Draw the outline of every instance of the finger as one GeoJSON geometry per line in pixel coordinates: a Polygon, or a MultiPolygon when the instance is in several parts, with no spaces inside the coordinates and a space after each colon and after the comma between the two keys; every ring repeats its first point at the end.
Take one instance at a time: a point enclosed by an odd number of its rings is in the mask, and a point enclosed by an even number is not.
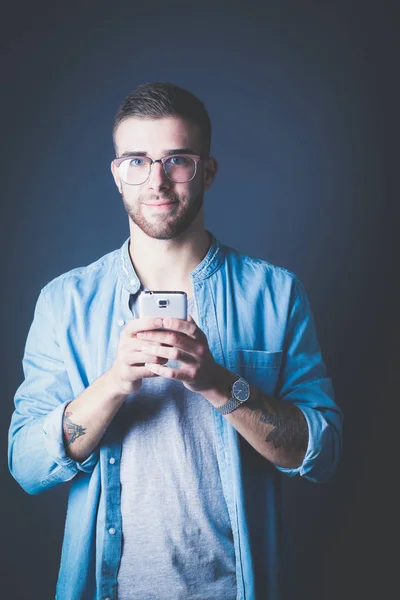
{"type": "Polygon", "coordinates": [[[147,362],[158,362],[161,364],[167,362],[168,358],[160,356],[159,357],[153,352],[131,352],[126,354],[122,357],[122,361],[129,365],[129,366],[142,365],[147,362]]]}
{"type": "MultiPolygon", "coordinates": [[[[124,371],[123,380],[130,382],[136,381],[140,379],[158,376],[155,372],[149,369],[144,365],[142,366],[134,366],[130,367],[128,365],[124,371]]],[[[148,364],[153,364],[151,363],[145,363],[148,364]]]]}
{"type": "Polygon", "coordinates": [[[180,332],[196,340],[201,332],[193,318],[189,315],[188,319],[191,320],[186,320],[169,317],[163,319],[163,325],[164,329],[167,329],[180,332]]]}
{"type": "Polygon", "coordinates": [[[123,330],[126,335],[132,336],[136,335],[140,331],[145,331],[150,330],[159,329],[163,327],[163,321],[161,318],[145,317],[141,317],[143,318],[132,319],[128,322],[123,330]]]}
{"type": "MultiPolygon", "coordinates": [[[[137,337],[127,337],[120,346],[119,351],[124,354],[132,355],[136,352],[137,353],[141,353],[143,346],[146,342],[144,340],[137,337]]],[[[140,332],[146,335],[153,332],[140,332]]]]}
{"type": "Polygon", "coordinates": [[[183,369],[176,369],[169,367],[152,363],[146,363],[144,367],[156,375],[161,376],[168,379],[174,380],[178,380],[183,381],[187,379],[187,375],[183,369]]]}
{"type": "MultiPolygon", "coordinates": [[[[194,358],[191,354],[184,351],[176,347],[167,346],[163,346],[155,344],[150,344],[143,347],[143,352],[148,355],[152,356],[154,358],[164,359],[171,360],[176,360],[182,362],[194,362],[194,358]]],[[[147,362],[154,362],[152,359],[147,362]]]]}
{"type": "Polygon", "coordinates": [[[197,354],[200,344],[192,338],[184,334],[177,331],[159,330],[153,330],[155,331],[138,332],[138,339],[145,342],[150,342],[173,347],[178,348],[194,356],[197,354]]]}

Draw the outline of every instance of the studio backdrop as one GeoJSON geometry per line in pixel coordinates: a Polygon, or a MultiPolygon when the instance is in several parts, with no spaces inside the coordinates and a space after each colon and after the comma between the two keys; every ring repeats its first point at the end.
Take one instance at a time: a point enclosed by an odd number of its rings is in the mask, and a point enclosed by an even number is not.
{"type": "Polygon", "coordinates": [[[390,335],[393,326],[393,272],[395,257],[390,246],[394,225],[389,215],[392,190],[384,157],[385,133],[395,106],[387,75],[395,56],[394,5],[353,2],[178,2],[40,2],[11,5],[1,23],[1,125],[2,359],[2,531],[1,565],[2,597],[17,600],[52,600],[60,558],[68,485],[31,497],[12,479],[6,464],[7,435],[15,391],[22,380],[21,358],[39,290],[53,278],[71,268],[85,265],[121,245],[129,235],[127,218],[109,169],[114,153],[111,134],[113,119],[120,102],[139,83],[168,80],[192,91],[204,101],[213,123],[212,152],[220,164],[215,183],[205,195],[206,226],[225,244],[293,271],[303,281],[314,312],[321,349],[345,420],[343,456],[336,474],[328,483],[317,485],[297,480],[285,480],[283,503],[290,525],[298,595],[290,600],[321,600],[383,598],[385,560],[376,513],[381,501],[385,458],[377,455],[375,416],[393,395],[391,380],[395,351],[390,335]]]}

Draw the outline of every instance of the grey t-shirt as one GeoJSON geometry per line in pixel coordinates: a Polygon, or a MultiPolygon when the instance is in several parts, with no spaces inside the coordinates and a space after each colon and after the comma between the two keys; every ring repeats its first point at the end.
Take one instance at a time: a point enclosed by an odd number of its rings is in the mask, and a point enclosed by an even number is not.
{"type": "MultiPolygon", "coordinates": [[[[128,399],[123,408],[126,427],[123,439],[121,463],[121,504],[123,535],[123,545],[118,580],[118,600],[236,600],[235,555],[230,521],[221,483],[214,442],[214,429],[211,412],[213,408],[203,396],[189,391],[182,383],[160,377],[143,380],[140,391],[128,399]]],[[[191,298],[187,309],[196,321],[195,304],[191,298]]],[[[136,299],[132,299],[132,313],[136,316],[136,299]]]]}

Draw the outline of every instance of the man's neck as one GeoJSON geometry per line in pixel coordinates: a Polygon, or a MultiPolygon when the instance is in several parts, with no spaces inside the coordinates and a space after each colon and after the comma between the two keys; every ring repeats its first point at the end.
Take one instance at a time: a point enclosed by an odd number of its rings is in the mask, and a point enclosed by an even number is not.
{"type": "Polygon", "coordinates": [[[206,255],[211,243],[211,238],[208,232],[204,229],[197,231],[192,231],[171,240],[157,240],[146,235],[136,227],[131,233],[129,251],[132,263],[141,282],[149,290],[183,290],[191,297],[193,291],[189,278],[190,273],[196,268],[206,255]]]}

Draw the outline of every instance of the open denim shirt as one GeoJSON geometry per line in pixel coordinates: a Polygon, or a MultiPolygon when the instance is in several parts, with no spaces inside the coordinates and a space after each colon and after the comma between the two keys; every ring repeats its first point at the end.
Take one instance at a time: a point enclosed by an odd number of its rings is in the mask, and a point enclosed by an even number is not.
{"type": "MultiPolygon", "coordinates": [[[[211,235],[212,243],[206,256],[190,275],[198,312],[198,325],[205,333],[215,360],[282,402],[293,402],[303,411],[309,428],[309,443],[303,463],[296,469],[278,468],[258,454],[210,404],[213,416],[218,463],[232,527],[235,550],[238,600],[280,599],[284,580],[282,510],[280,502],[281,474],[299,476],[314,482],[325,482],[334,473],[341,453],[342,435],[342,413],[335,401],[331,382],[321,355],[310,305],[302,284],[292,272],[264,261],[246,256],[220,243],[211,235]]],[[[13,476],[28,493],[35,495],[71,479],[62,555],[56,593],[57,600],[117,600],[117,578],[122,542],[120,502],[120,483],[121,429],[118,412],[98,447],[82,464],[67,457],[63,441],[62,422],[64,407],[112,366],[122,326],[133,317],[129,307],[130,294],[136,294],[141,284],[129,258],[129,242],[127,238],[121,249],[111,252],[89,266],[71,270],[48,283],[40,293],[26,343],[23,364],[25,378],[15,394],[15,407],[9,431],[9,467],[13,476]]]]}

